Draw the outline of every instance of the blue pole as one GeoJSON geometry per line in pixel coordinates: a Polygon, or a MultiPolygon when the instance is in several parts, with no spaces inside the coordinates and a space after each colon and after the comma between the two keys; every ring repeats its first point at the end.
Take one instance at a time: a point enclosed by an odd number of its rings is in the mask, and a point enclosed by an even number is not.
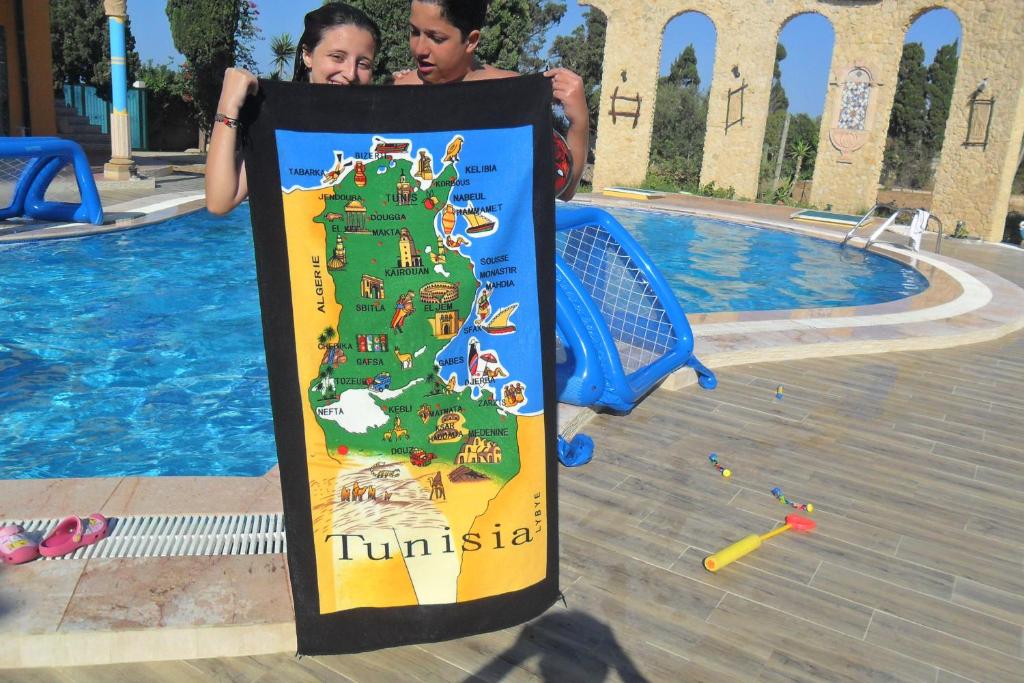
{"type": "Polygon", "coordinates": [[[125,21],[123,16],[108,16],[108,22],[111,45],[111,75],[113,108],[114,112],[126,112],[127,104],[127,79],[126,56],[125,21]]]}
{"type": "Polygon", "coordinates": [[[110,36],[112,103],[110,114],[111,158],[104,168],[104,176],[111,180],[128,180],[135,174],[135,165],[132,159],[131,131],[127,107],[126,33],[125,28],[127,13],[127,0],[104,0],[105,11],[108,17],[108,25],[110,36]]]}

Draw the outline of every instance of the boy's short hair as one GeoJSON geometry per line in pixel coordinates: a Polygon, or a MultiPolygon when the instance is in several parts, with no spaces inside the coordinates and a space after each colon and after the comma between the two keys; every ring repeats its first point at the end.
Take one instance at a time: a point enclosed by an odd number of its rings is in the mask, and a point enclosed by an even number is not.
{"type": "Polygon", "coordinates": [[[434,4],[439,6],[443,18],[460,30],[464,42],[468,34],[475,30],[481,30],[485,23],[489,0],[415,0],[429,4],[434,4]]]}

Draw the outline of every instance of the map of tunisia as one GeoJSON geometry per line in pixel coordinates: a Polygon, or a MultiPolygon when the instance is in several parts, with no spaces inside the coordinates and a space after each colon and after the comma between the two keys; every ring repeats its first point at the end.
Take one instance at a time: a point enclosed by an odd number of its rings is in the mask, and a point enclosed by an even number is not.
{"type": "MultiPolygon", "coordinates": [[[[306,402],[323,437],[322,455],[311,452],[311,501],[318,538],[328,538],[326,551],[318,547],[318,565],[337,576],[335,605],[345,607],[456,602],[465,554],[481,549],[517,551],[535,541],[536,529],[510,525],[502,539],[500,521],[483,530],[478,521],[501,491],[520,471],[519,417],[501,404],[502,387],[516,380],[514,359],[502,360],[492,348],[480,359],[469,359],[486,332],[469,324],[481,313],[474,309],[490,283],[479,283],[469,247],[500,233],[501,219],[453,198],[453,190],[469,185],[459,176],[457,155],[442,163],[444,149],[414,148],[410,139],[378,141],[368,153],[331,152],[333,166],[323,170],[321,187],[285,189],[290,195],[315,195],[318,213],[306,217],[320,230],[322,250],[310,258],[318,312],[334,317],[302,338],[297,324],[297,342],[315,348],[320,358],[315,371],[306,374],[306,402]],[[383,573],[407,579],[410,592],[392,589],[387,597],[356,589],[360,578],[383,573]]],[[[515,333],[506,305],[501,334],[515,333]]],[[[491,254],[487,261],[508,261],[508,256],[491,254]]]]}

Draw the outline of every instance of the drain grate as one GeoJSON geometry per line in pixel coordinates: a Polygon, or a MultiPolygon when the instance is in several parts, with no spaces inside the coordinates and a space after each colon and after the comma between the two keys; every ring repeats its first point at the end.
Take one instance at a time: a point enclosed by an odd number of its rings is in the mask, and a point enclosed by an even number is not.
{"type": "MultiPolygon", "coordinates": [[[[282,513],[267,514],[147,516],[127,516],[111,518],[111,533],[106,539],[55,559],[128,558],[194,556],[256,555],[287,552],[282,513]]],[[[17,520],[0,524],[16,523],[22,526],[30,537],[38,541],[59,523],[59,519],[17,520]]]]}

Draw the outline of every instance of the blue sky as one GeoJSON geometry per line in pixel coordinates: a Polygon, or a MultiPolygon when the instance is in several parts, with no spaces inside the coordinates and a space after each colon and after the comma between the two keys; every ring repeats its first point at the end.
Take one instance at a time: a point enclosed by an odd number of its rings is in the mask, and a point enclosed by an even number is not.
{"type": "MultiPolygon", "coordinates": [[[[790,101],[790,112],[816,116],[821,113],[829,74],[833,37],[831,26],[820,14],[805,14],[791,20],[784,28],[780,37],[789,55],[782,65],[783,83],[790,101]]],[[[690,12],[673,19],[666,28],[661,63],[661,73],[667,73],[669,65],[687,44],[694,43],[702,87],[710,85],[715,46],[715,31],[710,21],[701,14],[690,12]]],[[[174,48],[164,10],[163,0],[129,0],[128,8],[137,50],[144,61],[181,63],[181,57],[174,48]]],[[[256,46],[255,55],[263,73],[271,72],[270,37],[288,31],[295,40],[301,32],[303,14],[321,5],[321,0],[257,0],[260,11],[258,24],[262,31],[262,41],[256,46]]],[[[947,10],[936,10],[923,15],[907,32],[905,42],[922,42],[926,50],[926,59],[930,62],[939,47],[959,37],[960,27],[955,15],[947,10]]],[[[560,34],[570,32],[581,23],[585,9],[572,0],[565,0],[568,7],[567,14],[555,31],[560,34]]]]}

